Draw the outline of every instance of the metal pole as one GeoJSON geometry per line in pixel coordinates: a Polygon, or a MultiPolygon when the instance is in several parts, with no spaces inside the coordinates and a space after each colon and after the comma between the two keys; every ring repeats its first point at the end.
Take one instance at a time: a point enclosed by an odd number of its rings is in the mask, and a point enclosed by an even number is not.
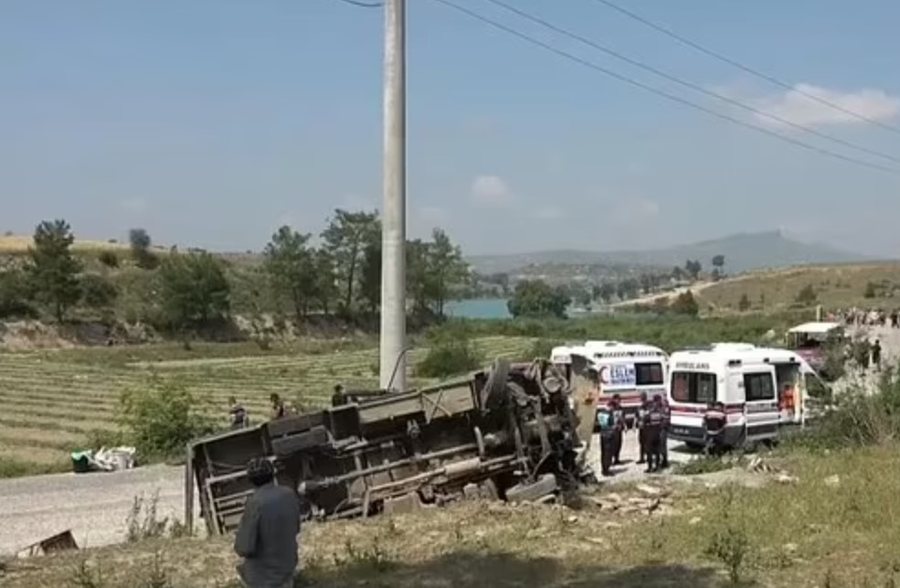
{"type": "Polygon", "coordinates": [[[381,322],[380,339],[380,382],[382,389],[389,386],[396,365],[396,373],[392,388],[403,392],[406,388],[406,362],[403,353],[406,338],[405,293],[406,194],[405,63],[405,0],[385,0],[384,101],[383,204],[381,322]]]}

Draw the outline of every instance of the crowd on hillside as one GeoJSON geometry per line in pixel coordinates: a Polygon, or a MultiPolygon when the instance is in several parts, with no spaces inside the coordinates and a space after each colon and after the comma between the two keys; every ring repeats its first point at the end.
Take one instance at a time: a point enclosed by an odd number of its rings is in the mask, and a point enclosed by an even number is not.
{"type": "Polygon", "coordinates": [[[856,307],[846,309],[838,309],[828,315],[830,321],[843,323],[849,326],[889,326],[893,328],[900,328],[900,310],[895,309],[888,311],[876,308],[872,309],[863,309],[856,307]]]}

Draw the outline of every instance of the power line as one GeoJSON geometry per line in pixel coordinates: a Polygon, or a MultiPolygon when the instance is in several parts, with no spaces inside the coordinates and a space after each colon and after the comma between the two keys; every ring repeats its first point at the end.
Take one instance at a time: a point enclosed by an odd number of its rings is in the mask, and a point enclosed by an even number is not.
{"type": "Polygon", "coordinates": [[[359,0],[339,0],[344,2],[358,7],[369,8],[380,8],[384,7],[383,2],[366,2],[359,0]]]}
{"type": "Polygon", "coordinates": [[[792,138],[719,112],[611,70],[542,41],[462,6],[450,0],[434,0],[466,15],[564,58],[604,74],[622,82],[739,126],[744,127],[816,153],[846,162],[895,175],[900,175],[896,169],[858,159],[792,138]]]}
{"type": "Polygon", "coordinates": [[[857,119],[900,135],[900,128],[877,120],[857,112],[809,92],[803,90],[779,79],[706,47],[631,11],[609,0],[594,0],[673,39],[706,55],[723,62],[784,89],[794,92],[807,98],[857,119]]]}
{"type": "Polygon", "coordinates": [[[736,99],[715,92],[695,83],[683,79],[618,52],[580,35],[557,26],[543,19],[508,4],[501,0],[485,0],[558,33],[580,42],[605,53],[617,59],[690,89],[714,98],[768,119],[791,127],[854,150],[895,162],[900,164],[900,158],[891,155],[877,150],[871,149],[817,130],[756,108],[736,99]]]}

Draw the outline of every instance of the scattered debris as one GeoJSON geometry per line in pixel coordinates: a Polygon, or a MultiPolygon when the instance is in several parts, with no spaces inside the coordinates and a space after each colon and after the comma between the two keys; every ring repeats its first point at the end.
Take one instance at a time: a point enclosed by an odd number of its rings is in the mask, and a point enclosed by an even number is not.
{"type": "Polygon", "coordinates": [[[90,450],[74,452],[71,455],[73,469],[74,473],[84,473],[96,471],[111,472],[135,468],[135,448],[122,446],[113,448],[102,448],[96,452],[90,450]]]}
{"type": "Polygon", "coordinates": [[[825,478],[823,481],[826,487],[833,488],[840,486],[841,480],[839,474],[835,474],[825,478]]]}
{"type": "Polygon", "coordinates": [[[775,479],[778,483],[785,484],[791,484],[796,483],[799,481],[797,477],[788,474],[784,472],[781,472],[776,475],[775,479]]]}
{"type": "Polygon", "coordinates": [[[71,530],[67,530],[21,549],[16,555],[17,558],[25,558],[49,554],[62,551],[71,550],[77,550],[78,546],[72,534],[71,530]]]}

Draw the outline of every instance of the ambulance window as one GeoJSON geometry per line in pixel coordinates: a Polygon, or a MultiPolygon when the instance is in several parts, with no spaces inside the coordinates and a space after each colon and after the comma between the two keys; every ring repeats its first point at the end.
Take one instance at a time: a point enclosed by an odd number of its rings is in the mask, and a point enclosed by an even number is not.
{"type": "Polygon", "coordinates": [[[672,379],[672,399],[677,402],[699,403],[706,404],[716,401],[716,374],[691,372],[674,372],[672,379]]]}
{"type": "Polygon", "coordinates": [[[747,401],[751,401],[774,400],[776,396],[771,374],[767,373],[759,373],[755,374],[744,374],[744,380],[745,392],[747,401]]]}
{"type": "Polygon", "coordinates": [[[645,385],[662,385],[664,382],[662,366],[660,363],[635,363],[636,377],[636,385],[640,386],[645,385]]]}

